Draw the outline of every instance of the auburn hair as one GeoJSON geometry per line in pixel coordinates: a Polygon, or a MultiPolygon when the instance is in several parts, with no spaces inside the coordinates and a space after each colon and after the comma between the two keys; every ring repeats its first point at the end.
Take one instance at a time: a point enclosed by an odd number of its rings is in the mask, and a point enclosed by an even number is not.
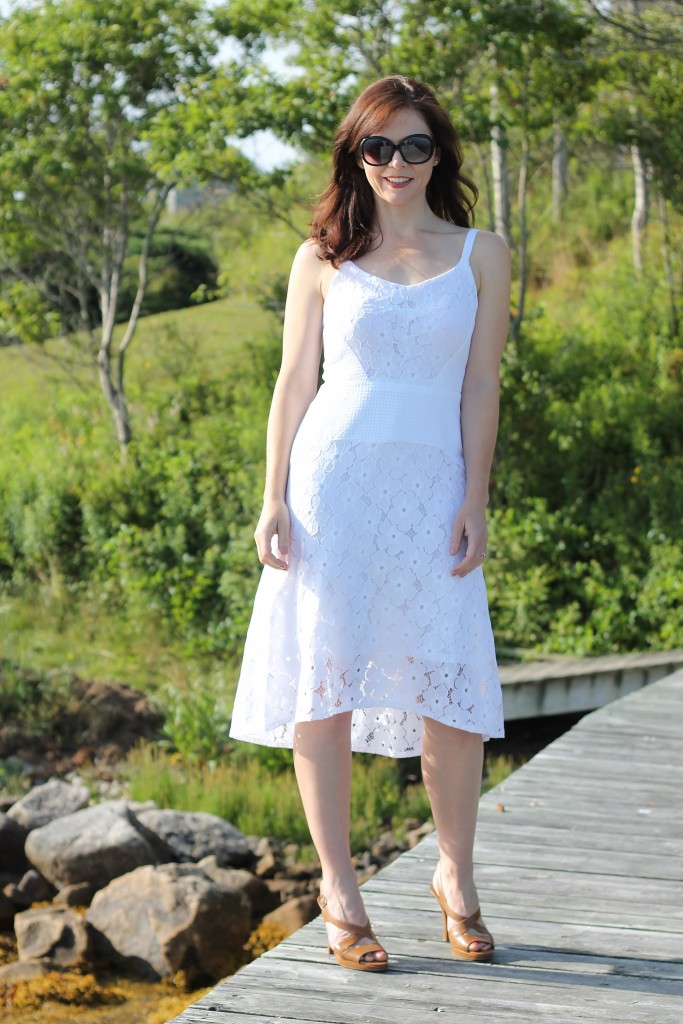
{"type": "Polygon", "coordinates": [[[426,199],[433,212],[443,219],[458,226],[469,227],[474,220],[474,206],[478,197],[477,186],[461,172],[463,155],[461,143],[453,123],[438,101],[430,86],[403,75],[392,75],[372,83],[359,95],[338,127],[333,143],[333,167],[330,183],[320,197],[311,221],[310,236],[318,242],[319,257],[335,266],[363,255],[371,249],[375,235],[375,195],[358,160],[360,143],[364,138],[381,133],[383,126],[395,115],[407,109],[414,110],[423,117],[439,151],[439,162],[435,165],[426,190],[426,199]]]}

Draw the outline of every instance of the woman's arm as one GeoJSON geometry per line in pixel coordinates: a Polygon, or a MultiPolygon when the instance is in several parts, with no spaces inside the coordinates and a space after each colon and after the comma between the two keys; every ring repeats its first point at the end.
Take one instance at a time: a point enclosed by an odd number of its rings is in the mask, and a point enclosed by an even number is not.
{"type": "Polygon", "coordinates": [[[456,554],[465,538],[466,550],[464,557],[452,570],[452,575],[463,577],[482,563],[482,555],[487,549],[486,506],[488,502],[488,485],[498,429],[500,364],[509,326],[510,286],[510,250],[503,238],[491,232],[480,232],[472,267],[480,279],[478,309],[462,391],[461,416],[463,451],[467,480],[465,499],[454,520],[451,542],[451,554],[456,554]]]}
{"type": "Polygon", "coordinates": [[[316,394],[322,346],[322,304],[321,283],[325,265],[317,257],[315,243],[310,240],[302,244],[295,256],[290,275],[285,311],[281,368],[275,385],[268,422],[266,452],[266,475],[263,508],[254,534],[260,561],[275,568],[287,569],[287,562],[275,556],[271,549],[271,538],[277,533],[279,553],[288,554],[291,518],[285,500],[290,453],[295,434],[308,407],[316,394]]]}

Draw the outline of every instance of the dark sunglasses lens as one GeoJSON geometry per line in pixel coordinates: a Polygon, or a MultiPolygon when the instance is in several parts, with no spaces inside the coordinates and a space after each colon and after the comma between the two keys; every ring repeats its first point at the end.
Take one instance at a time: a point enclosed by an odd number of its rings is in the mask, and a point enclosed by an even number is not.
{"type": "Polygon", "coordinates": [[[393,146],[381,137],[371,137],[364,140],[361,152],[362,157],[369,163],[375,165],[389,164],[393,154],[393,146]]]}
{"type": "Polygon", "coordinates": [[[404,140],[401,147],[402,155],[407,162],[416,164],[425,162],[429,160],[433,152],[433,141],[429,136],[419,134],[408,137],[404,140]]]}

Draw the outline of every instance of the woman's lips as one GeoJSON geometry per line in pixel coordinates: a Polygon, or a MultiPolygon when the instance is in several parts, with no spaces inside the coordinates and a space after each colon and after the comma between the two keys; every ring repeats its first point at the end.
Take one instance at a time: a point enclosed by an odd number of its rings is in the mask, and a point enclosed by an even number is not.
{"type": "Polygon", "coordinates": [[[386,176],[385,180],[390,187],[396,189],[404,188],[412,182],[412,178],[402,178],[395,180],[393,180],[386,176]]]}

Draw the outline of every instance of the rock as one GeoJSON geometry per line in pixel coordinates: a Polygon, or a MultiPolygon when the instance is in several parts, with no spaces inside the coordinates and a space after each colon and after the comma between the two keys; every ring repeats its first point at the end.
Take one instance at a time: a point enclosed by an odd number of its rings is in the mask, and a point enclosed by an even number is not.
{"type": "Polygon", "coordinates": [[[98,887],[88,882],[83,882],[65,886],[59,890],[53,900],[55,904],[86,907],[90,905],[98,887]]]}
{"type": "Polygon", "coordinates": [[[2,892],[0,892],[0,931],[6,931],[11,929],[14,918],[16,912],[16,908],[13,902],[2,892]]]}
{"type": "Polygon", "coordinates": [[[280,905],[280,893],[273,893],[265,882],[248,871],[236,868],[223,868],[219,866],[215,857],[211,856],[200,860],[197,866],[203,870],[204,874],[223,888],[243,892],[249,900],[252,911],[252,919],[259,919],[280,905]]]}
{"type": "Polygon", "coordinates": [[[253,857],[246,838],[240,831],[220,817],[204,812],[186,812],[173,810],[157,809],[137,813],[136,817],[143,827],[154,833],[170,848],[175,859],[181,863],[198,861],[207,856],[215,856],[220,867],[241,866],[251,862],[253,857]]]}
{"type": "Polygon", "coordinates": [[[34,869],[29,869],[17,883],[5,886],[3,892],[13,903],[16,907],[25,908],[30,907],[33,902],[51,900],[55,894],[55,889],[41,874],[34,869]]]}
{"type": "Polygon", "coordinates": [[[3,796],[0,796],[0,813],[5,813],[21,798],[17,795],[13,796],[11,795],[7,795],[3,796]]]}
{"type": "Polygon", "coordinates": [[[157,857],[151,846],[135,827],[135,820],[124,801],[116,801],[86,808],[69,815],[55,819],[47,825],[30,832],[26,843],[26,853],[31,863],[58,889],[75,883],[88,882],[99,887],[107,885],[112,879],[131,871],[142,865],[157,863],[157,857]]]}
{"type": "Polygon", "coordinates": [[[270,892],[277,895],[281,903],[298,896],[306,895],[308,893],[309,883],[305,881],[298,881],[287,878],[266,879],[265,883],[270,891],[270,892]]]}
{"type": "Polygon", "coordinates": [[[255,860],[257,860],[268,853],[275,853],[275,845],[271,839],[267,837],[248,835],[246,839],[255,860]]]}
{"type": "Polygon", "coordinates": [[[26,839],[28,832],[23,826],[4,813],[0,813],[0,870],[16,870],[17,872],[25,870],[27,866],[24,849],[26,839]]]}
{"type": "Polygon", "coordinates": [[[291,900],[269,913],[263,919],[263,924],[275,926],[283,931],[286,938],[315,918],[320,912],[316,899],[308,894],[291,900]]]}
{"type": "Polygon", "coordinates": [[[96,894],[86,916],[89,923],[96,931],[96,946],[99,953],[129,969],[156,979],[172,976],[179,970],[198,971],[216,980],[233,971],[251,927],[250,903],[242,892],[226,889],[208,878],[202,869],[193,864],[165,864],[157,867],[144,866],[116,879],[96,894]]]}
{"type": "Polygon", "coordinates": [[[54,962],[64,966],[73,966],[87,960],[91,949],[90,935],[84,918],[68,907],[52,906],[27,910],[15,916],[15,929],[18,946],[18,955],[20,960],[36,960],[48,957],[54,962]]]}
{"type": "Polygon", "coordinates": [[[390,831],[381,834],[377,840],[373,844],[371,848],[371,856],[382,863],[390,854],[399,849],[400,845],[390,831]]]}
{"type": "Polygon", "coordinates": [[[259,858],[254,868],[254,872],[259,878],[269,879],[273,878],[281,866],[273,853],[269,851],[259,858]]]}
{"type": "Polygon", "coordinates": [[[146,696],[122,684],[112,684],[75,680],[75,686],[81,705],[79,717],[82,726],[79,736],[79,745],[96,746],[98,759],[109,760],[113,752],[120,759],[121,752],[129,750],[139,738],[155,738],[164,720],[163,714],[146,696]]]}
{"type": "Polygon", "coordinates": [[[29,981],[46,975],[55,971],[64,971],[65,968],[49,959],[30,961],[15,961],[0,967],[0,983],[9,986],[21,981],[29,981]]]}
{"type": "Polygon", "coordinates": [[[7,815],[29,831],[46,825],[55,819],[75,812],[87,806],[90,801],[90,791],[81,783],[69,783],[57,778],[52,778],[47,782],[34,788],[11,807],[7,815]]]}
{"type": "Polygon", "coordinates": [[[320,864],[318,862],[309,864],[295,863],[286,864],[279,877],[283,876],[295,880],[300,881],[309,880],[313,878],[319,878],[321,874],[320,864]]]}
{"type": "Polygon", "coordinates": [[[366,869],[358,870],[356,871],[358,883],[360,885],[364,884],[367,880],[376,874],[379,870],[379,866],[373,862],[366,869]]]}

